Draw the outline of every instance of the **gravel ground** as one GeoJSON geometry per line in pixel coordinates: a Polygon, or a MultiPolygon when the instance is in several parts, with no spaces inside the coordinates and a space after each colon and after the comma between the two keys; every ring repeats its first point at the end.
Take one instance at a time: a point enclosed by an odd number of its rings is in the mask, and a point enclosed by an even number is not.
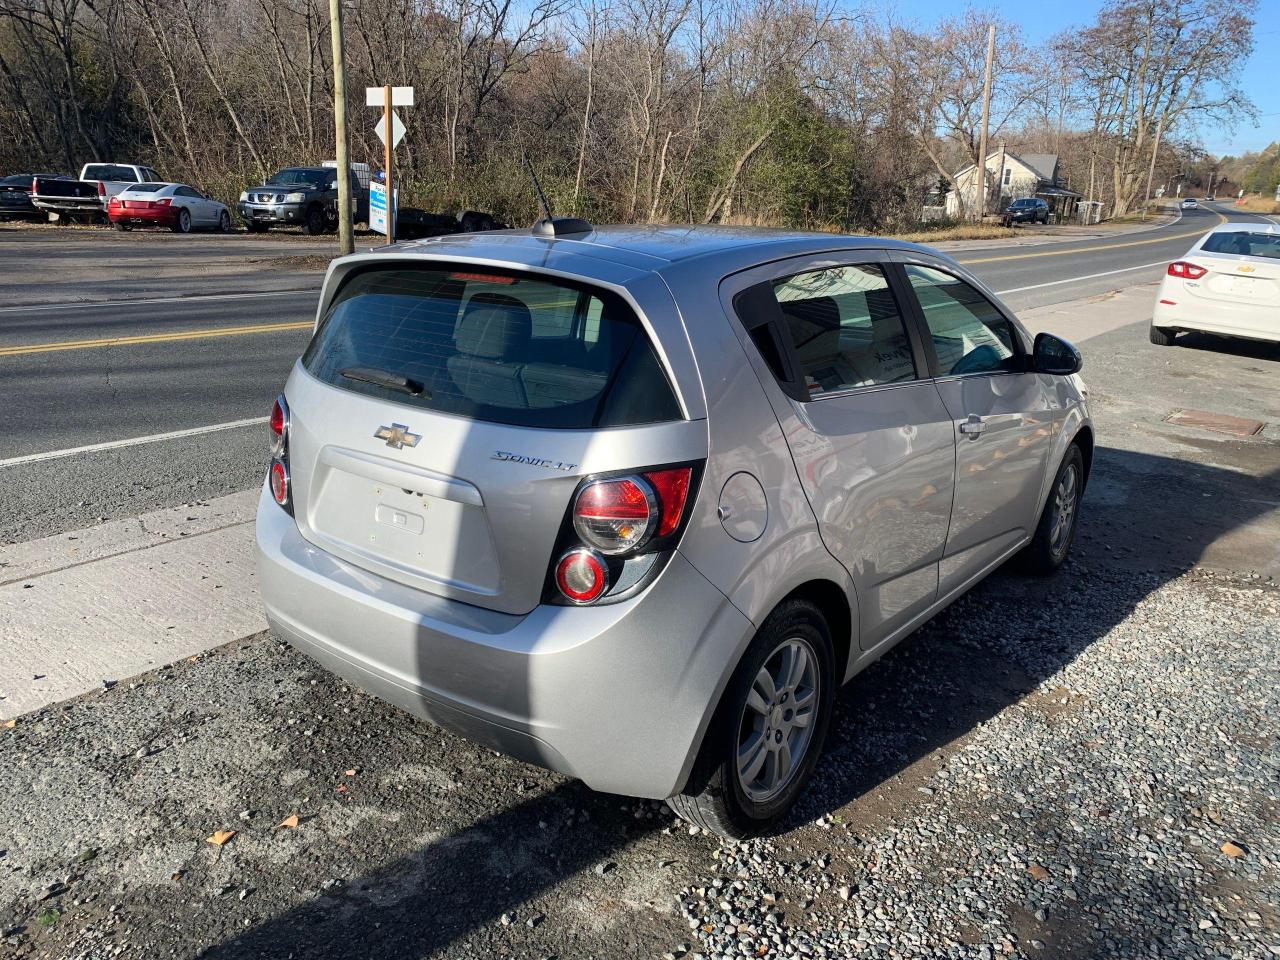
{"type": "MultiPolygon", "coordinates": [[[[1058,579],[1042,583],[1000,574],[859,678],[844,697],[829,752],[788,831],[739,846],[692,834],[660,805],[607,797],[434,730],[348,688],[267,636],[244,642],[20,720],[0,744],[0,808],[13,812],[0,857],[0,940],[14,957],[662,956],[688,954],[706,957],[1256,957],[1280,954],[1277,765],[1280,592],[1263,580],[1192,571],[1176,576],[1077,558],[1058,579]],[[218,829],[238,831],[223,847],[206,842],[218,829]],[[296,830],[276,825],[300,813],[296,830]]],[[[1105,533],[1095,520],[1081,547],[1105,533]]]]}

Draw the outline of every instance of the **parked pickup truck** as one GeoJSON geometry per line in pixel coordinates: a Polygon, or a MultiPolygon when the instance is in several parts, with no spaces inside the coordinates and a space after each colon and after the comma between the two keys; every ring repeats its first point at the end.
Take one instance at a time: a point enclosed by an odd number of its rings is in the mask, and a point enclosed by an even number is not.
{"type": "Polygon", "coordinates": [[[78,180],[34,177],[31,202],[36,208],[63,217],[83,216],[96,219],[105,217],[108,200],[131,184],[142,182],[164,182],[154,169],[142,165],[107,163],[90,163],[83,166],[78,180]]]}
{"type": "MultiPolygon", "coordinates": [[[[311,235],[338,229],[338,184],[336,168],[328,166],[286,168],[273,175],[262,186],[252,187],[241,193],[237,209],[249,232],[262,232],[274,226],[301,225],[311,235]]],[[[368,165],[354,163],[350,172],[354,222],[368,222],[368,165]]]]}

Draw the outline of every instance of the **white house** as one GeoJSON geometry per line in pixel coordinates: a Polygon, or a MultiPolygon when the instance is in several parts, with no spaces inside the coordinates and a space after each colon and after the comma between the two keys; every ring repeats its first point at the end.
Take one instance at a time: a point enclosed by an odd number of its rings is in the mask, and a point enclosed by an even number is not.
{"type": "MultiPolygon", "coordinates": [[[[1039,197],[1047,202],[1052,213],[1069,217],[1081,195],[1064,187],[1058,175],[1058,156],[1054,154],[1018,154],[997,150],[986,157],[987,183],[986,213],[1001,212],[1012,200],[1024,197],[1039,197]]],[[[954,179],[964,194],[964,212],[971,215],[979,206],[979,177],[971,163],[956,173],[954,179]]],[[[946,213],[949,218],[959,218],[962,214],[957,190],[953,189],[946,195],[946,213]]]]}

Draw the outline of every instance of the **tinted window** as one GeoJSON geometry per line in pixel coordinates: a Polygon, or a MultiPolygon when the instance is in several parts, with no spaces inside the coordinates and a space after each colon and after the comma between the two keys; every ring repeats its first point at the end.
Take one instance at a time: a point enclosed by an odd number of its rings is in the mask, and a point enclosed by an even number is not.
{"type": "Polygon", "coordinates": [[[1245,231],[1222,231],[1211,233],[1204,241],[1201,248],[1206,253],[1220,253],[1275,258],[1280,258],[1280,234],[1272,233],[1257,233],[1245,231]]]}
{"type": "Polygon", "coordinates": [[[175,192],[176,195],[187,198],[201,198],[202,195],[197,191],[189,187],[182,186],[177,188],[175,192]]]}
{"type": "Polygon", "coordinates": [[[476,419],[536,427],[580,428],[631,425],[680,419],[679,406],[645,330],[624,300],[612,293],[546,279],[434,267],[368,269],[350,278],[339,291],[303,358],[304,367],[320,380],[355,392],[476,419]],[[406,390],[369,382],[370,370],[374,379],[388,375],[413,381],[406,390]]]}
{"type": "Polygon", "coordinates": [[[905,269],[926,321],[939,363],[939,374],[944,376],[974,373],[1019,370],[1021,363],[1012,325],[982,294],[969,284],[943,271],[918,265],[907,265],[905,269]]]}
{"type": "Polygon", "coordinates": [[[84,180],[99,180],[109,182],[138,182],[139,176],[132,168],[128,167],[110,164],[91,164],[86,166],[83,176],[84,180]]]}
{"type": "Polygon", "coordinates": [[[811,397],[859,387],[911,381],[916,375],[913,357],[902,319],[881,267],[869,264],[837,267],[801,274],[773,282],[773,289],[805,380],[806,393],[811,397]]]}
{"type": "Polygon", "coordinates": [[[30,188],[34,175],[30,174],[13,174],[0,179],[0,187],[11,187],[16,186],[21,187],[30,188]]]}
{"type": "Polygon", "coordinates": [[[140,183],[129,186],[122,192],[129,194],[152,194],[164,189],[165,185],[153,183],[140,183]]]}

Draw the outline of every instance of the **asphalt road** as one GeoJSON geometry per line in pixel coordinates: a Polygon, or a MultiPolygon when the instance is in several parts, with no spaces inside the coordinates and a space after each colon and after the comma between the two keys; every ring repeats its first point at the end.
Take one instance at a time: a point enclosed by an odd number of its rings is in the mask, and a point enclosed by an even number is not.
{"type": "MultiPolygon", "coordinates": [[[[15,542],[250,487],[258,480],[265,453],[264,429],[256,420],[263,418],[309,335],[322,269],[333,242],[295,237],[182,236],[46,230],[0,231],[0,474],[0,542],[15,542]],[[202,430],[211,426],[223,428],[134,446],[81,450],[132,439],[202,430]]],[[[1015,310],[1066,301],[1153,279],[1201,234],[1220,221],[1220,213],[1201,208],[1168,225],[1083,240],[970,245],[948,251],[986,280],[1015,310]]],[[[1259,219],[1215,205],[1230,219],[1259,219]]]]}

